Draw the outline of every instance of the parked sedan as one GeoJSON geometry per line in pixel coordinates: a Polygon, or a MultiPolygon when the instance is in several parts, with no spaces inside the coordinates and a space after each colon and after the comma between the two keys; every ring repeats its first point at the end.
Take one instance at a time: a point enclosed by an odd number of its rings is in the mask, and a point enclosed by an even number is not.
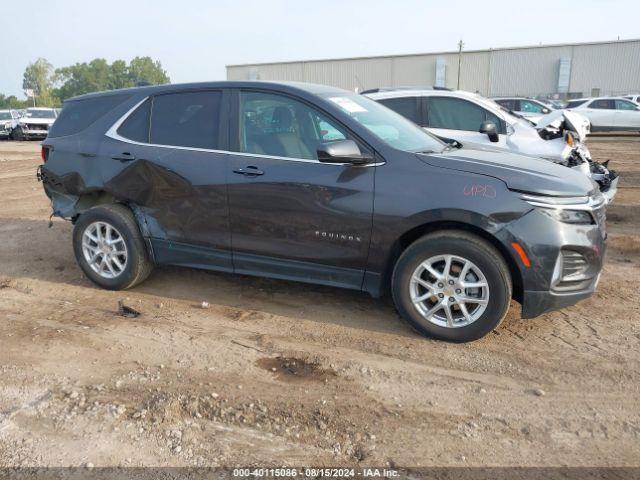
{"type": "Polygon", "coordinates": [[[524,117],[536,124],[545,115],[550,113],[554,110],[550,105],[546,105],[540,101],[531,98],[509,97],[502,97],[498,98],[493,98],[494,101],[508,110],[524,117]]]}
{"type": "Polygon", "coordinates": [[[525,118],[516,116],[493,101],[474,93],[462,91],[420,90],[378,91],[367,95],[416,123],[445,141],[466,147],[488,150],[504,150],[542,158],[580,171],[598,183],[608,203],[612,201],[617,191],[618,175],[608,170],[607,165],[593,161],[589,151],[583,143],[589,131],[589,121],[584,117],[571,111],[555,110],[541,119],[539,125],[535,126],[525,118]]]}
{"type": "Polygon", "coordinates": [[[49,129],[57,117],[56,109],[50,108],[37,108],[35,107],[26,109],[25,115],[20,118],[17,125],[13,131],[13,138],[18,140],[39,139],[44,139],[47,135],[49,129]]]}
{"type": "Polygon", "coordinates": [[[19,117],[17,112],[13,110],[0,110],[0,139],[11,139],[13,130],[16,126],[18,122],[19,117]]]}
{"type": "Polygon", "coordinates": [[[591,121],[591,131],[627,131],[640,130],[640,105],[625,98],[619,97],[599,97],[597,98],[587,98],[571,100],[568,104],[566,108],[585,116],[591,121]]]}

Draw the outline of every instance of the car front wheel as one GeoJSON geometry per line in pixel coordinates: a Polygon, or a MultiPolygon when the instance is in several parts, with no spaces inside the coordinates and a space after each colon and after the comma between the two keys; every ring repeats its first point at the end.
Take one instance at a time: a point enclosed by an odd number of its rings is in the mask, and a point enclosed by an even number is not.
{"type": "Polygon", "coordinates": [[[489,333],[499,325],[508,311],[512,290],[509,269],[499,252],[491,245],[477,236],[461,231],[444,231],[427,235],[413,243],[403,252],[395,266],[392,281],[392,290],[394,302],[400,314],[422,334],[447,341],[464,342],[478,339],[489,333]]]}
{"type": "Polygon", "coordinates": [[[132,212],[122,205],[113,204],[100,206],[92,208],[80,215],[75,225],[73,233],[73,244],[76,260],[84,272],[94,283],[103,288],[114,290],[127,289],[143,281],[151,272],[153,265],[149,257],[141,234],[132,212]]]}

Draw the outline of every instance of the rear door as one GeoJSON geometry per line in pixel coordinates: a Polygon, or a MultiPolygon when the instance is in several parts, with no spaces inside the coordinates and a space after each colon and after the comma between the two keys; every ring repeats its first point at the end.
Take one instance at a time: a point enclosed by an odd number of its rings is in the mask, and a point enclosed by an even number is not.
{"type": "Polygon", "coordinates": [[[423,98],[426,102],[426,124],[430,132],[442,138],[457,140],[466,146],[489,146],[493,148],[507,148],[506,141],[506,123],[491,112],[468,100],[451,97],[428,96],[423,98]],[[491,142],[487,135],[479,132],[480,125],[485,121],[490,121],[496,124],[499,134],[499,142],[491,142]]]}
{"type": "Polygon", "coordinates": [[[615,127],[615,104],[613,99],[596,99],[587,104],[583,111],[579,112],[586,115],[592,123],[592,129],[606,129],[615,127]]]}
{"type": "Polygon", "coordinates": [[[233,151],[228,167],[228,187],[234,268],[236,272],[315,282],[352,288],[361,288],[368,252],[372,224],[373,194],[375,167],[320,163],[317,159],[317,147],[322,143],[348,138],[358,141],[362,150],[369,148],[352,136],[345,127],[327,114],[300,99],[282,94],[265,91],[241,90],[234,102],[236,115],[232,128],[231,143],[233,151]]]}
{"type": "Polygon", "coordinates": [[[640,111],[635,103],[626,100],[616,99],[615,102],[615,127],[620,130],[623,129],[636,130],[640,129],[640,111]]]}
{"type": "Polygon", "coordinates": [[[155,255],[159,262],[189,265],[205,265],[232,270],[231,260],[226,180],[228,157],[224,151],[228,137],[227,99],[222,90],[192,90],[156,95],[146,99],[123,121],[108,132],[109,141],[102,146],[108,159],[103,170],[108,190],[138,207],[145,220],[144,224],[152,241],[155,255]]]}

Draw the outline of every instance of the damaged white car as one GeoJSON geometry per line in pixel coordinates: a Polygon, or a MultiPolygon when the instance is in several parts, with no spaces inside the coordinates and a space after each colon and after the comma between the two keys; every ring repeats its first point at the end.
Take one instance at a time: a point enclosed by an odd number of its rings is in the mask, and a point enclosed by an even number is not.
{"type": "Polygon", "coordinates": [[[40,139],[44,139],[47,135],[49,129],[57,117],[57,113],[55,109],[51,108],[42,108],[35,107],[26,109],[25,114],[19,120],[17,125],[12,132],[12,137],[17,140],[40,139]]]}
{"type": "Polygon", "coordinates": [[[602,164],[592,160],[591,154],[583,142],[590,130],[589,120],[575,112],[563,111],[554,111],[542,117],[536,125],[522,117],[515,115],[491,100],[471,92],[436,89],[381,89],[363,93],[416,123],[446,141],[455,145],[478,149],[507,150],[548,160],[579,170],[597,182],[608,203],[612,201],[617,191],[618,175],[607,168],[607,162],[602,164]]]}

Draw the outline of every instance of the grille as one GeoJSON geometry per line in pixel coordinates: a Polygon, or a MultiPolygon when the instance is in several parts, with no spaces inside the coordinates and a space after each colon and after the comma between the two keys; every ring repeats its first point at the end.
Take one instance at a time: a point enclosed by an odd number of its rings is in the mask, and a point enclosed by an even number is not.
{"type": "Polygon", "coordinates": [[[47,131],[48,129],[48,125],[44,124],[31,124],[27,123],[27,128],[30,130],[36,130],[47,131]]]}

